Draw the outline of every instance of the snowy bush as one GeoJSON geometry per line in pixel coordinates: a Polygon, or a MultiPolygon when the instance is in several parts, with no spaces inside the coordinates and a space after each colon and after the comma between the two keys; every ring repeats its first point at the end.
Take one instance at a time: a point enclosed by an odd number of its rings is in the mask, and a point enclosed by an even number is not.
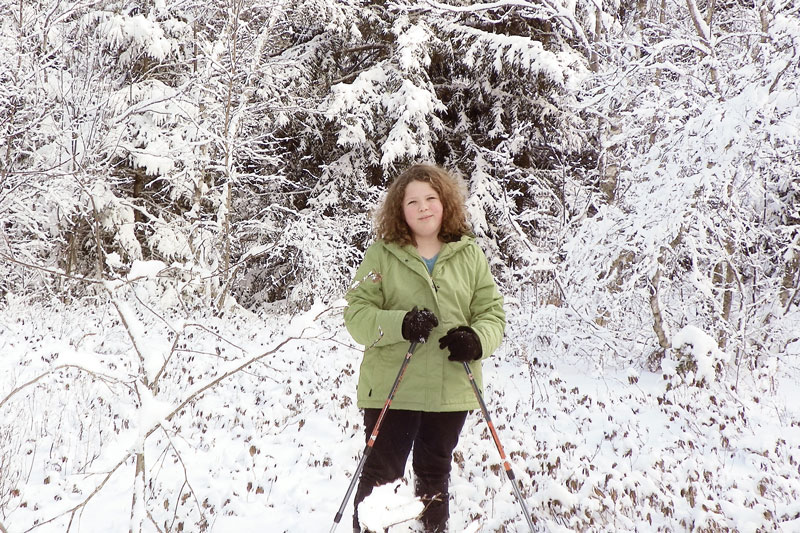
{"type": "MultiPolygon", "coordinates": [[[[143,531],[259,530],[296,531],[330,523],[365,444],[360,416],[353,402],[359,350],[348,341],[338,316],[319,307],[287,324],[282,316],[209,318],[182,313],[155,314],[145,304],[150,293],[141,277],[136,290],[143,302],[118,292],[115,302],[68,310],[16,305],[17,313],[2,313],[3,363],[2,428],[1,522],[8,531],[64,531],[93,531],[126,530],[130,522],[137,442],[144,437],[143,531]]],[[[724,365],[700,386],[669,370],[669,359],[659,375],[630,367],[596,366],[592,359],[571,354],[568,345],[540,345],[524,326],[528,311],[511,304],[509,341],[486,365],[486,401],[535,523],[553,531],[718,530],[789,530],[798,520],[800,424],[792,397],[794,371],[776,358],[762,374],[737,372],[700,329],[686,329],[675,342],[724,365]]],[[[523,531],[526,527],[481,414],[470,414],[455,455],[451,528],[460,531],[523,531]]],[[[395,507],[402,502],[384,494],[375,504],[395,507]]],[[[389,531],[413,530],[413,522],[403,522],[389,531]]]]}

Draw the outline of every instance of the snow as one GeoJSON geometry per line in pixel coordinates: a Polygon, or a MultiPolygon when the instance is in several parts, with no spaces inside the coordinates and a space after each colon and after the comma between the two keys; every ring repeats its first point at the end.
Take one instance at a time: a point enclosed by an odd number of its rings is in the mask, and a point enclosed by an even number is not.
{"type": "Polygon", "coordinates": [[[672,340],[672,348],[678,350],[685,347],[693,357],[697,365],[697,375],[700,379],[705,378],[710,381],[714,379],[716,374],[716,367],[717,363],[728,363],[729,357],[720,351],[716,342],[712,337],[697,327],[692,325],[687,325],[676,334],[672,340]]]}
{"type": "Polygon", "coordinates": [[[104,36],[109,46],[121,48],[127,45],[132,44],[154,58],[161,60],[165,59],[172,50],[172,43],[166,38],[160,25],[144,15],[125,16],[114,14],[107,17],[106,21],[99,25],[99,30],[104,36]]]}
{"type": "Polygon", "coordinates": [[[161,261],[157,260],[136,260],[132,262],[130,270],[127,276],[128,280],[135,280],[141,278],[154,278],[167,268],[167,265],[161,261]]]}
{"type": "Polygon", "coordinates": [[[374,531],[384,531],[391,527],[393,531],[401,531],[401,528],[392,527],[414,521],[424,511],[424,503],[414,495],[413,490],[406,482],[400,481],[377,487],[372,492],[359,506],[359,517],[362,527],[374,531]]]}
{"type": "Polygon", "coordinates": [[[399,64],[402,70],[413,71],[421,64],[428,65],[430,61],[425,45],[431,38],[430,30],[420,25],[414,25],[408,26],[408,21],[406,17],[399,17],[394,26],[394,30],[397,35],[397,42],[399,54],[399,64]]]}
{"type": "Polygon", "coordinates": [[[164,153],[169,149],[169,145],[163,140],[159,140],[151,143],[142,151],[137,151],[132,153],[132,160],[137,167],[144,168],[147,174],[153,176],[169,174],[168,173],[174,168],[175,164],[171,157],[160,155],[164,153]]]}
{"type": "MultiPolygon", "coordinates": [[[[361,454],[365,437],[354,401],[360,350],[349,341],[339,314],[318,303],[305,314],[205,319],[208,331],[187,326],[197,319],[168,320],[184,326],[156,393],[138,381],[129,333],[115,320],[116,310],[54,309],[15,306],[14,313],[0,312],[0,331],[4,349],[0,390],[6,391],[45,371],[45,378],[7,399],[0,407],[5,428],[24,422],[29,429],[3,441],[3,449],[22,449],[26,442],[36,452],[16,454],[1,485],[13,484],[20,492],[6,503],[4,525],[10,532],[25,531],[35,520],[54,519],[38,531],[63,531],[70,517],[59,513],[82,502],[121,459],[129,457],[81,511],[73,530],[88,533],[127,527],[134,481],[131,451],[144,441],[148,503],[147,509],[160,524],[208,520],[214,531],[313,531],[329,528],[361,454]],[[174,408],[218,377],[263,354],[254,363],[199,395],[171,417],[174,408]],[[25,422],[30,404],[71,406],[63,413],[25,422]],[[58,363],[76,366],[57,371],[46,357],[59,349],[58,363]],[[137,378],[133,396],[126,376],[137,378]],[[72,352],[57,347],[81,346],[72,352]],[[300,337],[279,347],[290,336],[300,337]]],[[[769,371],[777,378],[767,400],[756,382],[742,379],[733,391],[734,374],[714,371],[713,364],[729,365],[711,336],[696,326],[686,326],[673,335],[673,344],[697,358],[701,385],[673,381],[680,373],[651,373],[630,367],[598,366],[574,356],[535,350],[536,365],[520,358],[509,343],[485,363],[486,400],[529,509],[549,530],[630,531],[653,525],[680,530],[680,520],[750,530],[767,527],[766,508],[787,523],[796,522],[800,428],[797,403],[792,400],[796,373],[776,360],[769,371]],[[685,500],[690,486],[698,494],[693,501],[685,500]]],[[[526,531],[527,527],[480,413],[470,414],[456,450],[451,483],[452,531],[526,531]]],[[[362,518],[375,528],[402,521],[388,531],[416,531],[419,505],[410,488],[414,476],[409,466],[404,481],[383,487],[364,503],[362,518]]],[[[166,346],[174,331],[132,299],[122,309],[143,347],[166,346]]],[[[509,315],[512,338],[528,320],[514,303],[509,315]]],[[[156,275],[163,265],[142,263],[135,273],[156,275]]],[[[353,501],[347,504],[341,528],[349,527],[353,501]]],[[[157,531],[146,517],[142,531],[157,531]]]]}
{"type": "Polygon", "coordinates": [[[461,31],[474,41],[466,51],[463,60],[466,65],[472,66],[476,64],[477,58],[481,56],[483,47],[490,45],[496,48],[491,68],[497,72],[504,72],[507,66],[521,68],[533,75],[542,72],[546,73],[554,82],[572,87],[581,76],[582,71],[572,71],[573,65],[567,65],[558,55],[544,49],[540,42],[517,36],[500,36],[496,34],[489,34],[476,29],[463,27],[461,31]]]}

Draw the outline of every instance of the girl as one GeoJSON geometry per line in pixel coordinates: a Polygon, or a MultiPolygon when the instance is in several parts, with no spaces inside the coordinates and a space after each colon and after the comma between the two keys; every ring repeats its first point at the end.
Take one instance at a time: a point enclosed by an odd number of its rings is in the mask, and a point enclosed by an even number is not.
{"type": "Polygon", "coordinates": [[[357,390],[357,405],[364,410],[365,435],[370,435],[412,340],[420,343],[408,367],[361,474],[355,497],[354,530],[359,533],[358,504],[377,486],[403,477],[408,456],[411,450],[416,493],[427,505],[421,518],[426,532],[445,532],[449,515],[449,477],[453,452],[468,411],[479,407],[461,362],[470,362],[476,380],[482,389],[481,360],[491,355],[501,342],[505,326],[503,303],[483,253],[475,242],[467,222],[463,196],[457,182],[441,167],[420,164],[410,167],[393,182],[377,215],[377,239],[368,249],[356,275],[357,285],[346,295],[345,325],[356,342],[365,346],[357,390]]]}

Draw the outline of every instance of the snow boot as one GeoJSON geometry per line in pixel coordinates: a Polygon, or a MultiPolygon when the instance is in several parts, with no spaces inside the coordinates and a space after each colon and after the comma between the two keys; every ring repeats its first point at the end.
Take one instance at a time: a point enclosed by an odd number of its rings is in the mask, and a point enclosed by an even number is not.
{"type": "Polygon", "coordinates": [[[428,484],[419,481],[419,478],[416,483],[416,493],[426,507],[420,519],[421,523],[423,524],[425,533],[445,533],[447,530],[447,525],[449,517],[449,499],[448,484],[447,480],[435,484],[435,488],[428,484]]]}

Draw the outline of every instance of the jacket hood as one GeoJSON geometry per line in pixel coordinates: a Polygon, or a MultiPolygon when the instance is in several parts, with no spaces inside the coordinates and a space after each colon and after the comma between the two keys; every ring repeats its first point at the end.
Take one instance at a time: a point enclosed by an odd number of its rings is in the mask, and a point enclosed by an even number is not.
{"type": "MultiPolygon", "coordinates": [[[[464,249],[471,244],[475,242],[475,237],[466,235],[461,237],[458,241],[444,243],[440,252],[437,260],[444,260],[464,249]]],[[[399,259],[404,260],[410,257],[418,258],[419,254],[413,245],[401,245],[394,243],[379,240],[387,250],[399,259]]]]}

